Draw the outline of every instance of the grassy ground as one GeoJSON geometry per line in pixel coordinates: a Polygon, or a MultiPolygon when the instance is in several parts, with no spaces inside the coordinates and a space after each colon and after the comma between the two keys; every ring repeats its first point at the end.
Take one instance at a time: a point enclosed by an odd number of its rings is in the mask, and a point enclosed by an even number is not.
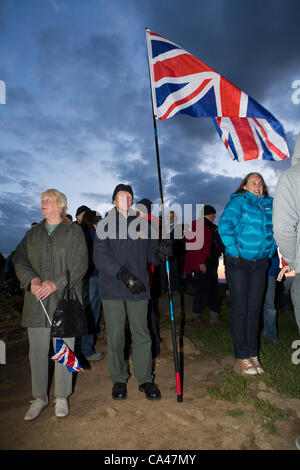
{"type": "MultiPolygon", "coordinates": [[[[275,388],[284,396],[300,398],[300,376],[298,366],[292,362],[292,355],[294,351],[291,346],[294,340],[297,339],[297,330],[293,312],[287,308],[279,312],[278,316],[279,344],[271,343],[265,340],[261,329],[259,338],[260,344],[259,357],[265,371],[264,378],[265,383],[269,386],[275,388]]],[[[233,349],[229,326],[210,326],[206,328],[186,326],[185,331],[185,335],[197,342],[204,344],[205,348],[209,351],[223,355],[233,355],[233,349]]],[[[225,301],[222,306],[221,316],[225,321],[229,322],[229,317],[230,305],[229,301],[225,301]]],[[[205,311],[204,317],[208,322],[209,313],[205,311]]]]}
{"type": "MultiPolygon", "coordinates": [[[[266,373],[259,377],[267,386],[277,390],[283,397],[300,398],[300,375],[299,371],[300,365],[293,364],[292,357],[294,350],[291,346],[294,341],[299,338],[293,311],[287,303],[285,308],[279,311],[278,318],[279,344],[272,344],[265,341],[260,330],[260,360],[266,373]]],[[[276,423],[287,420],[288,416],[286,412],[277,408],[266,401],[257,398],[257,382],[235,373],[232,367],[227,367],[220,374],[214,375],[213,380],[203,384],[207,392],[213,399],[228,401],[236,404],[236,408],[230,411],[230,416],[238,418],[244,413],[240,405],[241,402],[250,404],[255,408],[257,414],[261,419],[262,426],[271,434],[278,434],[276,423]]],[[[208,325],[209,317],[209,312],[205,311],[203,317],[208,326],[202,327],[190,326],[190,308],[193,296],[177,296],[174,303],[176,329],[178,336],[183,335],[190,338],[200,346],[201,354],[200,361],[208,357],[218,357],[233,356],[233,349],[229,326],[230,306],[230,300],[223,291],[221,309],[221,317],[226,325],[208,325]]],[[[24,329],[20,328],[23,296],[19,295],[8,296],[6,291],[1,290],[0,295],[0,339],[7,341],[18,339],[24,335],[24,329]]],[[[166,297],[160,304],[160,328],[170,328],[168,301],[166,297]]]]}
{"type": "MultiPolygon", "coordinates": [[[[260,346],[259,351],[259,359],[265,371],[263,378],[267,385],[278,390],[283,396],[300,398],[300,380],[299,365],[293,364],[292,359],[292,355],[295,351],[292,347],[292,343],[299,337],[293,311],[287,302],[285,307],[278,312],[278,320],[279,344],[270,343],[264,339],[261,324],[259,339],[260,346]]],[[[183,334],[201,345],[201,350],[207,354],[218,354],[222,356],[233,355],[233,349],[229,326],[230,306],[230,299],[224,295],[222,297],[220,317],[226,322],[226,326],[214,325],[208,325],[209,315],[208,309],[203,314],[204,321],[208,327],[194,326],[189,325],[189,317],[184,306],[175,308],[175,318],[178,334],[183,334]]],[[[169,322],[168,315],[161,316],[161,323],[166,327],[169,322]]]]}
{"type": "MultiPolygon", "coordinates": [[[[268,433],[274,435],[279,434],[278,427],[275,425],[280,421],[289,421],[289,414],[285,411],[264,400],[257,398],[256,394],[257,388],[254,383],[250,386],[246,378],[240,375],[236,374],[232,370],[226,369],[218,375],[214,383],[206,386],[206,391],[210,397],[216,400],[221,400],[239,404],[241,403],[253,406],[261,422],[262,427],[264,427],[268,433]]],[[[241,408],[237,407],[229,412],[229,415],[235,418],[243,416],[244,412],[241,408]]]]}
{"type": "MultiPolygon", "coordinates": [[[[300,365],[293,364],[292,359],[293,352],[292,343],[299,337],[293,311],[287,302],[285,307],[278,312],[279,344],[274,344],[266,341],[263,336],[263,331],[261,325],[259,339],[260,344],[259,353],[259,359],[265,371],[259,378],[269,387],[278,391],[282,397],[300,398],[300,375],[299,371],[300,365]]],[[[277,434],[278,430],[276,425],[277,421],[284,421],[288,419],[288,414],[284,411],[275,407],[268,402],[257,398],[257,381],[252,381],[242,375],[235,373],[232,367],[225,368],[223,372],[214,377],[211,383],[206,384],[206,391],[212,398],[237,403],[237,408],[231,412],[236,418],[244,413],[238,406],[240,402],[247,403],[255,407],[257,414],[261,419],[262,425],[271,434],[277,434]]],[[[220,315],[226,325],[209,325],[209,310],[204,311],[203,319],[207,326],[190,326],[190,317],[188,303],[191,303],[192,297],[186,295],[175,303],[175,321],[177,334],[187,336],[200,346],[202,359],[216,356],[220,357],[233,356],[233,349],[229,326],[230,306],[230,299],[223,294],[220,315]]],[[[170,323],[168,309],[164,308],[165,315],[161,315],[160,322],[161,327],[168,327],[170,323]]]]}

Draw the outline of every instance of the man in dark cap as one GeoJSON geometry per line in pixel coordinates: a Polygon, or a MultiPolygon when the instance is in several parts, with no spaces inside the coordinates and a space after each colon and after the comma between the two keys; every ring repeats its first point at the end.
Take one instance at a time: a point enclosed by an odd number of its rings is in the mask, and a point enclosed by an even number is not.
{"type": "Polygon", "coordinates": [[[122,184],[118,184],[115,188],[113,193],[112,200],[113,204],[116,199],[117,194],[121,191],[126,193],[126,192],[130,194],[133,201],[133,191],[131,186],[129,185],[122,184]]]}
{"type": "Polygon", "coordinates": [[[139,385],[139,390],[144,392],[147,399],[154,400],[160,399],[161,395],[159,389],[153,382],[152,365],[151,340],[147,323],[148,302],[150,294],[147,266],[148,262],[158,264],[163,261],[165,257],[170,255],[169,245],[164,243],[158,247],[158,240],[150,237],[149,222],[137,216],[131,209],[133,198],[133,191],[130,185],[118,184],[113,193],[113,202],[115,206],[97,226],[94,253],[94,262],[99,271],[99,282],[107,334],[107,363],[111,379],[113,383],[112,398],[118,400],[127,398],[127,383],[129,375],[124,357],[125,335],[125,324],[127,315],[132,337],[132,354],[134,373],[139,385]]]}
{"type": "Polygon", "coordinates": [[[85,205],[82,205],[77,209],[76,214],[77,223],[80,224],[81,224],[82,217],[83,217],[86,211],[90,211],[90,208],[85,205]]]}

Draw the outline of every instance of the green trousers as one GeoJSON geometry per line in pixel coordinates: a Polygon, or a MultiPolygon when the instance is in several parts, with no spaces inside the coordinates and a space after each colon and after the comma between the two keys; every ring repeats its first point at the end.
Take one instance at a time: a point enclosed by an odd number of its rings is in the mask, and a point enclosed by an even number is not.
{"type": "Polygon", "coordinates": [[[151,339],[147,324],[148,300],[134,301],[110,300],[103,300],[103,307],[107,336],[107,364],[110,376],[113,383],[121,382],[127,383],[129,375],[124,357],[125,337],[125,330],[126,314],[128,319],[132,338],[132,357],[134,374],[139,384],[147,382],[153,382],[152,365],[151,339]]]}

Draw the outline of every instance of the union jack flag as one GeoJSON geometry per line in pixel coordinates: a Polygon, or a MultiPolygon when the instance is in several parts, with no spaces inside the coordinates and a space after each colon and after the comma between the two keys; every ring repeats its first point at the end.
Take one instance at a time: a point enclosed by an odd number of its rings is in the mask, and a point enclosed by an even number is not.
{"type": "Polygon", "coordinates": [[[266,109],[218,73],[194,56],[174,43],[159,35],[147,29],[146,34],[154,114],[157,120],[165,120],[177,114],[187,114],[194,117],[211,117],[219,134],[230,154],[233,160],[244,161],[255,159],[280,160],[290,157],[282,125],[266,109]]]}
{"type": "Polygon", "coordinates": [[[51,359],[60,363],[66,365],[67,368],[69,372],[80,372],[84,371],[84,370],[78,360],[74,354],[62,339],[58,338],[56,338],[56,351],[54,355],[53,355],[51,359]]]}

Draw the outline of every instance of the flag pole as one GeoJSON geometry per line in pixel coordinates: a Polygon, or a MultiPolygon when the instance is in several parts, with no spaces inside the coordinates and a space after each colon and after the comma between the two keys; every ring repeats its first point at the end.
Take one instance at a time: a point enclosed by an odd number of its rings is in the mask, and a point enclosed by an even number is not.
{"type": "MultiPolygon", "coordinates": [[[[160,197],[161,204],[162,222],[162,239],[166,238],[166,233],[164,211],[164,203],[162,182],[160,160],[157,127],[156,122],[154,97],[153,80],[150,64],[150,52],[149,48],[151,47],[150,43],[148,40],[149,29],[146,28],[146,36],[148,55],[148,62],[152,103],[152,110],[156,156],[158,176],[160,197]]],[[[168,285],[169,306],[171,323],[172,333],[173,351],[175,371],[176,384],[177,396],[177,401],[182,403],[183,399],[181,385],[181,378],[179,366],[178,357],[176,334],[174,315],[174,311],[171,287],[170,276],[170,269],[169,260],[166,256],[165,262],[168,285]]]]}
{"type": "Polygon", "coordinates": [[[42,300],[43,299],[40,299],[40,303],[48,320],[50,327],[52,326],[52,323],[46,309],[42,300]]]}

